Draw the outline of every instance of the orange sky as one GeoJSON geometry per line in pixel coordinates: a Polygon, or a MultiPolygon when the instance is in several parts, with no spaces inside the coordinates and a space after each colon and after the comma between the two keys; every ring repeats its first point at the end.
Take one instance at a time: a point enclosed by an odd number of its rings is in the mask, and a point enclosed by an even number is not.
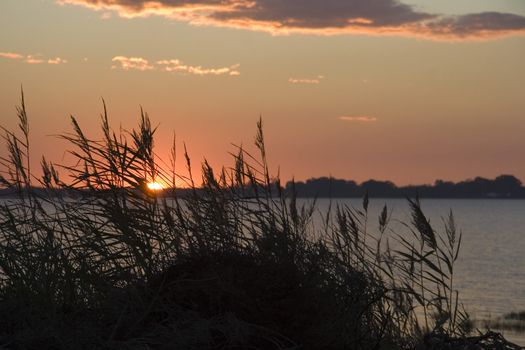
{"type": "Polygon", "coordinates": [[[139,0],[3,0],[0,4],[0,125],[13,129],[16,125],[15,106],[18,102],[20,85],[24,86],[31,125],[35,167],[42,153],[56,162],[69,162],[63,142],[52,136],[70,130],[69,115],[75,115],[88,134],[97,135],[102,96],[107,102],[112,125],[130,129],[138,123],[141,105],[159,127],[156,151],[167,159],[172,133],[176,132],[180,147],[185,142],[195,163],[206,157],[213,166],[230,165],[231,142],[252,146],[258,117],[263,117],[271,166],[286,180],[330,175],[360,181],[371,178],[391,180],[398,184],[431,183],[438,178],[456,181],[477,176],[493,177],[506,172],[525,180],[525,6],[521,0],[476,0],[410,1],[378,0],[373,7],[366,0],[247,0],[160,0],[155,2],[139,0]]]}

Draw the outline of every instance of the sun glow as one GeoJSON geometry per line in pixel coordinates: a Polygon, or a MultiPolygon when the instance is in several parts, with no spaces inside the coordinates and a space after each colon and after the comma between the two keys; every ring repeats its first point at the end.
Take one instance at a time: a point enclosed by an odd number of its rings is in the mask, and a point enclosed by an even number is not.
{"type": "Polygon", "coordinates": [[[147,188],[151,191],[158,191],[163,189],[164,187],[160,183],[156,182],[151,182],[147,184],[147,188]]]}

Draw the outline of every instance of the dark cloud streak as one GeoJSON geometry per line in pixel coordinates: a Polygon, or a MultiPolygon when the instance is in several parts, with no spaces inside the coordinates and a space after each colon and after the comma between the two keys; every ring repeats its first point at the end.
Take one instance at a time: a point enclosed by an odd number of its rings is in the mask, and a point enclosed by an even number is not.
{"type": "Polygon", "coordinates": [[[196,24],[214,25],[240,28],[270,32],[274,34],[284,34],[298,32],[321,34],[356,33],[404,35],[446,40],[469,39],[483,39],[508,35],[525,33],[525,17],[516,14],[493,12],[476,13],[457,16],[443,16],[417,11],[411,6],[395,0],[159,0],[155,1],[143,0],[56,0],[60,3],[81,5],[96,9],[111,9],[126,17],[159,15],[196,24]]]}
{"type": "Polygon", "coordinates": [[[307,28],[345,28],[351,23],[358,23],[364,20],[369,21],[368,26],[396,26],[432,18],[433,16],[425,13],[415,12],[410,6],[398,3],[391,0],[346,1],[340,0],[257,0],[255,6],[249,8],[234,10],[214,15],[213,17],[223,20],[236,19],[244,19],[258,21],[280,22],[284,27],[307,28]]]}
{"type": "Polygon", "coordinates": [[[489,35],[492,33],[500,33],[525,32],[525,17],[513,14],[493,12],[486,12],[482,13],[470,14],[459,16],[446,17],[429,23],[426,26],[430,32],[436,35],[447,35],[452,34],[458,37],[467,37],[473,34],[478,36],[489,35]]]}

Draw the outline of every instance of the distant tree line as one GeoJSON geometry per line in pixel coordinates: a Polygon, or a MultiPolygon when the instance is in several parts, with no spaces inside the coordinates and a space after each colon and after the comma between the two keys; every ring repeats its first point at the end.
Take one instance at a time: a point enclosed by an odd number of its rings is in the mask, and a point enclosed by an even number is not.
{"type": "MultiPolygon", "coordinates": [[[[493,179],[478,177],[456,183],[448,181],[436,180],[434,184],[399,186],[390,181],[381,181],[372,179],[359,184],[352,180],[346,180],[329,177],[312,178],[305,181],[294,182],[290,181],[283,187],[276,182],[271,187],[272,194],[277,196],[280,191],[290,194],[294,193],[299,197],[316,197],[335,198],[362,197],[367,192],[370,197],[389,198],[406,198],[418,195],[423,198],[520,198],[525,199],[525,188],[520,180],[511,175],[501,175],[493,179]]],[[[31,188],[31,192],[37,195],[43,195],[52,191],[57,195],[66,195],[72,197],[90,195],[90,191],[80,190],[31,188]]],[[[195,188],[191,189],[183,188],[171,189],[167,188],[156,193],[157,196],[170,196],[186,197],[196,192],[205,195],[206,188],[195,188]]],[[[252,197],[264,190],[258,185],[248,184],[237,189],[244,197],[252,197]]],[[[21,189],[0,187],[0,198],[16,196],[21,189]]],[[[137,188],[137,192],[142,190],[137,188]]]]}
{"type": "Polygon", "coordinates": [[[367,190],[370,197],[394,198],[399,197],[412,197],[417,194],[425,198],[525,198],[525,189],[519,179],[511,175],[501,175],[493,179],[478,177],[456,183],[437,179],[433,185],[412,185],[399,187],[390,181],[369,180],[359,184],[351,180],[336,179],[331,177],[310,178],[305,182],[288,182],[285,187],[286,191],[295,191],[298,197],[329,197],[333,198],[350,197],[362,197],[367,190]]]}

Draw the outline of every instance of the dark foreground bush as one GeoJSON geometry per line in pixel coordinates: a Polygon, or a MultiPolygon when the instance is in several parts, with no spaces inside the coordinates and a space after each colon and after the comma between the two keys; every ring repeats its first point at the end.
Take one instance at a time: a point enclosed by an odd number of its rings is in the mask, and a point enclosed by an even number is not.
{"type": "Polygon", "coordinates": [[[469,331],[468,315],[462,310],[453,282],[453,270],[461,240],[450,214],[442,234],[436,232],[422,212],[418,200],[409,201],[414,218],[404,234],[388,231],[389,211],[385,206],[376,226],[369,219],[366,195],[360,208],[337,206],[323,217],[323,225],[313,225],[314,206],[298,206],[293,192],[283,193],[278,178],[271,177],[266,160],[262,127],[259,122],[255,144],[260,154],[257,159],[239,147],[235,153],[233,166],[215,173],[205,160],[202,167],[202,186],[196,186],[186,151],[187,177],[175,171],[175,148],[172,153],[172,170],[159,168],[153,146],[154,131],[146,114],[142,114],[138,130],[116,134],[110,128],[105,112],[102,116],[102,139],[88,139],[73,118],[74,133],[62,136],[70,143],[75,164],[58,168],[70,175],[66,183],[62,181],[55,166],[42,159],[42,178],[33,177],[29,164],[29,130],[23,98],[18,114],[21,136],[6,130],[7,156],[3,158],[0,181],[15,197],[0,205],[0,347],[8,349],[401,349],[438,346],[432,339],[464,339],[469,331]],[[147,182],[162,182],[169,189],[156,192],[147,188],[147,182]],[[174,187],[183,180],[188,188],[184,196],[174,187]],[[394,239],[398,250],[388,248],[394,239]]]}

